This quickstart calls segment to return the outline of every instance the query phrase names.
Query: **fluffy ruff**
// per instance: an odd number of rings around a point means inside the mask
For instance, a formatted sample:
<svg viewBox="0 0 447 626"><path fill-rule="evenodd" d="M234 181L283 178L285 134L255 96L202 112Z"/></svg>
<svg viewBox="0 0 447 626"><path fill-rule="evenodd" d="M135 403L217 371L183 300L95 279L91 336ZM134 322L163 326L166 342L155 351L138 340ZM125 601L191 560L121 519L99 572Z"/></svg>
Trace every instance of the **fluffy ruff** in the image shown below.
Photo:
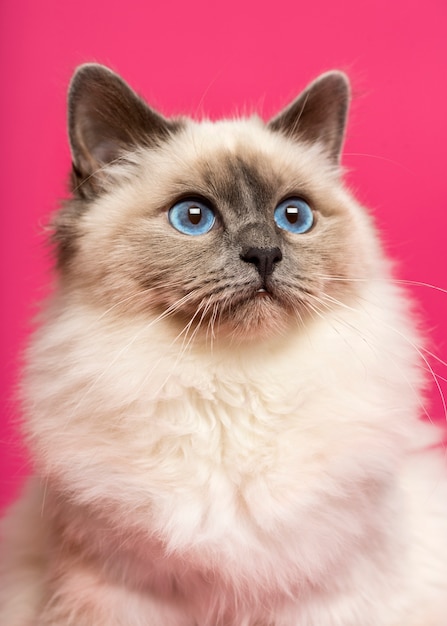
<svg viewBox="0 0 447 626"><path fill-rule="evenodd" d="M70 133L74 163L74 196L55 220L60 280L30 347L22 386L24 430L37 474L4 521L4 545L0 568L0 623L10 626L444 626L447 613L447 479L438 430L420 422L428 363L406 296L393 282L369 217L343 187L338 161L348 101L347 79L335 72L322 77L267 126L257 119L217 123L169 122L143 104L117 76L104 68L88 65L77 72L70 93ZM168 208L186 196L200 197L215 214L215 227L202 236L188 236L171 227ZM313 216L313 227L299 236L274 222L275 207L291 196L305 199ZM281 259L267 274L248 261L244 249L281 250Z"/></svg>
<svg viewBox="0 0 447 626"><path fill-rule="evenodd" d="M2 585L2 622L11 626L67 624L179 625L372 626L442 626L447 608L446 488L441 454L427 449L435 440L430 428L418 424L420 373L412 367L414 343L403 319L384 311L382 304L400 298L388 283L369 284L361 305L336 311L283 338L236 347L177 344L158 324L124 325L110 314L107 328L87 306L62 311L34 345L32 376L33 420L29 429L45 481L36 481L10 516L9 556L2 559L4 569L14 573ZM63 386L59 375L52 388L47 375L55 371L70 373ZM60 337L66 337L61 357ZM85 361L89 367L70 366Z"/></svg>

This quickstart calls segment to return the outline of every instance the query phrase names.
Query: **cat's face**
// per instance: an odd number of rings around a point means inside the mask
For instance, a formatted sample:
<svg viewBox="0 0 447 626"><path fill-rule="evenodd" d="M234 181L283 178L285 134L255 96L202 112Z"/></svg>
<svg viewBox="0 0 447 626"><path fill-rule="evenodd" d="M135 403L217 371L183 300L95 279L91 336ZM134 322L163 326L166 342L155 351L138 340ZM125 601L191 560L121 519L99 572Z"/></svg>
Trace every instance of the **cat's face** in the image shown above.
<svg viewBox="0 0 447 626"><path fill-rule="evenodd" d="M103 308L117 307L123 314L164 315L168 324L197 333L197 337L233 336L250 339L284 331L291 325L304 325L334 306L334 299L345 301L356 287L350 278L367 274L374 241L365 217L341 185L338 163L348 97L344 76L330 73L315 83L285 111L265 126L259 119L197 123L187 120L168 121L146 107L114 74L97 66L86 66L77 73L72 86L70 125L74 164L76 198L68 203L55 222L62 274L68 287Z"/></svg>

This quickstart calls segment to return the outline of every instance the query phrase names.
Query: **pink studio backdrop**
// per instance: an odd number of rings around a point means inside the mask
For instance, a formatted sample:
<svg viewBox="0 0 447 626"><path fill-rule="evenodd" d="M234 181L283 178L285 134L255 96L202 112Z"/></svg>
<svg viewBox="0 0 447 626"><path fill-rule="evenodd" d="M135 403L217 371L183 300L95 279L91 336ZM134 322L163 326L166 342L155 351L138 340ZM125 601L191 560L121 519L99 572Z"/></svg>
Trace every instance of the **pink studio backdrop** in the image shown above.
<svg viewBox="0 0 447 626"><path fill-rule="evenodd" d="M373 210L390 254L398 260L399 277L447 288L446 264L447 184L445 154L447 143L446 100L447 4L442 0L370 0L245 2L230 0L222 4L202 1L153 3L140 1L80 0L3 0L0 6L0 57L2 81L1 116L1 245L2 331L0 443L0 507L6 504L15 493L26 470L26 460L13 429L18 412L13 399L21 348L26 340L35 306L48 284L49 263L44 234L45 223L65 192L65 180L71 164L65 134L65 92L72 71L78 63L95 60L111 66L165 114L185 113L215 117L256 110L268 118L318 74L334 67L348 71L354 84L354 97L343 163L349 168L348 180L360 199ZM433 352L447 361L447 293L427 287L413 287L433 336ZM432 392L428 406L434 419L445 419L438 391ZM433 362L439 375L447 377L447 367Z"/></svg>

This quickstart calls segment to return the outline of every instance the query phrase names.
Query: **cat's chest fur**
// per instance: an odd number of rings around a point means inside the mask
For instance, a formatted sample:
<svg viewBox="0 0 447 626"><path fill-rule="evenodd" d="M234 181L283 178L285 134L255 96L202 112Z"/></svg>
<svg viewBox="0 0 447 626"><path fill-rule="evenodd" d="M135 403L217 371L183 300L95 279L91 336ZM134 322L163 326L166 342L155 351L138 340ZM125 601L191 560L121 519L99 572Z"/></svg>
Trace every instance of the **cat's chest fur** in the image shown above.
<svg viewBox="0 0 447 626"><path fill-rule="evenodd" d="M86 339L84 329L95 324L95 317L79 310L77 316L62 314L52 327L70 339L61 361L50 343L59 333L44 334L34 346L41 365L30 376L35 386L33 436L46 441L41 453L65 492L76 486L69 504L65 498L55 517L72 544L95 555L113 581L124 576L127 583L189 608L207 624L207 614L236 616L236 606L255 620L260 605L259 620L292 597L305 596L325 578L334 591L339 581L361 570L365 586L374 582L377 595L386 593L377 580L384 556L397 546L388 540L395 530L389 514L397 505L390 477L396 458L383 452L383 443L397 437L391 416L383 415L383 403L388 405L394 390L375 392L382 384L383 358L352 330L351 342L341 337L334 319L314 323L305 335L291 333L286 340L277 340L259 350L242 346L174 349L169 335L159 329L146 331L146 324L95 330L95 345ZM48 394L48 387L39 391L39 377L57 371L55 358L59 359L59 373L54 375L54 395ZM57 428L47 428L53 405L58 407ZM80 354L93 353L86 370L78 366ZM362 555L372 541L377 548L365 565ZM349 321L356 326L367 312L352 314ZM68 443L75 438L83 443L75 448ZM368 363L368 376L358 363ZM47 415L44 427L39 414Z"/></svg>
<svg viewBox="0 0 447 626"><path fill-rule="evenodd" d="M84 327L96 323L84 314L63 314L52 326L69 338L63 359L55 363L51 340L59 334L42 335L35 348L40 366L29 379L35 387L33 433L37 443L45 437L41 455L66 489L76 484L75 500L80 504L110 512L110 523L117 529L137 528L139 533L160 538L167 551L181 554L201 570L212 565L229 574L236 562L241 570L249 569L254 554L267 580L279 562L286 573L289 556L294 581L305 563L308 577L314 576L313 548L330 537L332 561L336 562L342 554L334 550L334 535L342 542L347 534L361 542L388 503L382 482L392 469L395 459L382 452L379 469L373 454L396 435L391 418L385 430L382 403L387 404L394 391L374 393L382 384L382 358L353 331L351 341L341 338L334 320L317 323L304 335L291 333L286 339L276 340L259 350L242 346L173 349L168 336L159 329L147 331L145 325L95 331L95 344L85 339ZM54 371L54 394L39 387L39 377ZM47 425L53 405L57 407L57 429ZM91 351L88 368L79 368L80 356ZM352 313L351 320L356 326L367 313ZM83 443L74 449L69 443L74 438ZM369 363L368 376L358 363ZM322 556L317 568L329 566ZM326 514L333 506L337 511L336 517ZM71 322L84 316L84 324ZM357 424L351 420L359 412ZM39 415L46 415L45 426ZM320 368L324 356L326 369Z"/></svg>

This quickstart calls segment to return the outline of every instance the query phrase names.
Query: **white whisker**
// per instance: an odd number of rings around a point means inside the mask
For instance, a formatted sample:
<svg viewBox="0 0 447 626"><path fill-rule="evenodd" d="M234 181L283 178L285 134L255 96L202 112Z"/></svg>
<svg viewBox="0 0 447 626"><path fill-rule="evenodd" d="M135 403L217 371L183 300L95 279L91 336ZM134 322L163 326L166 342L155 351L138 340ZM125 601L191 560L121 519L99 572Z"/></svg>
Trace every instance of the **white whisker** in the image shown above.
<svg viewBox="0 0 447 626"><path fill-rule="evenodd" d="M442 404L444 419L447 423L447 403L442 389L437 376L424 353L422 348L418 346L409 338L396 328L381 320L381 323L387 328L399 336L413 348L425 364L426 368L434 382ZM322 294L321 297L330 303L356 313L356 310L352 307L327 294ZM431 421L431 419L424 407L424 411ZM415 391L415 393L419 399L419 393Z"/></svg>
<svg viewBox="0 0 447 626"><path fill-rule="evenodd" d="M160 393L176 370L178 366L195 337L206 314L211 298L209 298L206 306L196 327L190 337L188 339L188 334L195 320L198 316L205 299L202 300L197 307L195 312L189 321L170 343L168 348L170 348L183 336L182 344L173 366L171 368L169 373L155 391L155 398ZM162 356L154 365L144 378L140 387L143 388L149 377L157 367L163 358Z"/></svg>
<svg viewBox="0 0 447 626"><path fill-rule="evenodd" d="M64 426L68 424L79 408L96 386L119 360L132 346L135 342L143 333L147 332L150 328L166 318L172 315L183 305L194 297L193 294L187 294L171 305L163 312L154 319L150 321L136 332L132 337L115 355L104 370L88 385L81 397L73 408L66 420Z"/></svg>
<svg viewBox="0 0 447 626"><path fill-rule="evenodd" d="M366 282L383 281L383 278L365 277L351 277L331 275L326 275L318 274L314 277L320 279L327 281L334 281L347 283L360 282ZM447 294L447 289L425 282L406 279L392 278L392 282L396 284L411 286L424 287Z"/></svg>

